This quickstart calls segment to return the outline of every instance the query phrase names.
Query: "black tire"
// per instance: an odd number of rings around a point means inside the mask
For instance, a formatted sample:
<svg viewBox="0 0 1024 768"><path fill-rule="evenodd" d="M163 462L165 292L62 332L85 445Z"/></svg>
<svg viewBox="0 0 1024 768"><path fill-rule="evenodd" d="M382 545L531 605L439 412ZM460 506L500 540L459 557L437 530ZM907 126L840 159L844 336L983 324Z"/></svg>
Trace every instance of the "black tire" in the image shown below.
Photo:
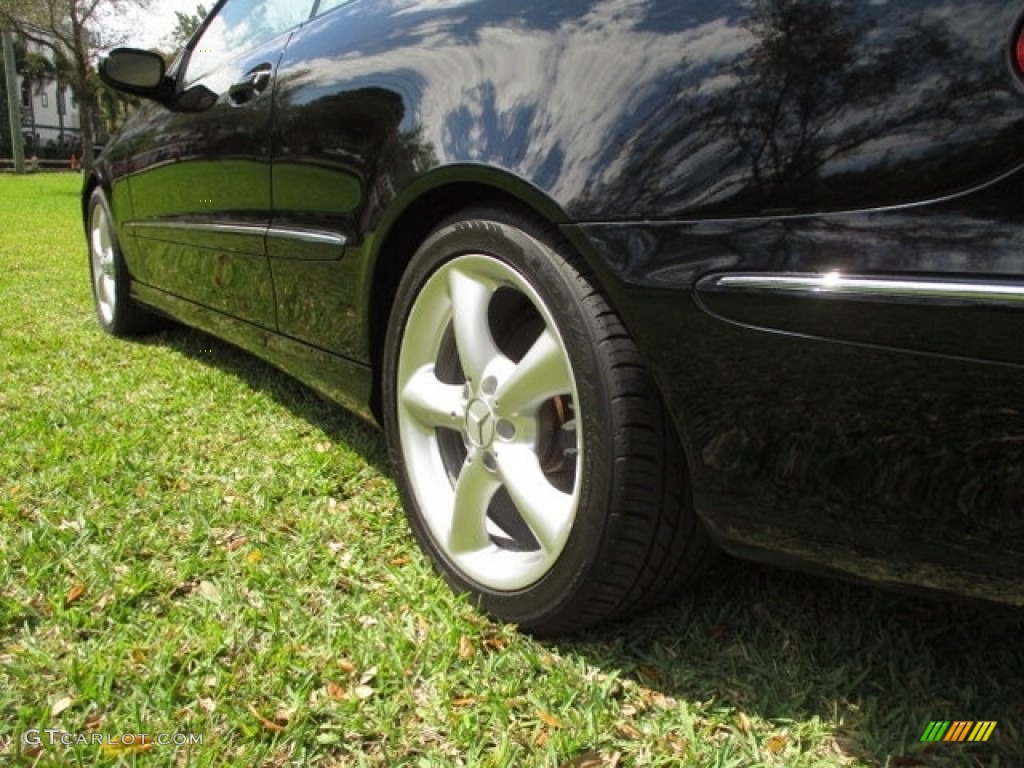
<svg viewBox="0 0 1024 768"><path fill-rule="evenodd" d="M162 319L145 310L134 301L130 294L131 279L117 240L116 229L109 204L102 189L97 187L92 192L89 198L86 215L86 223L88 242L90 279L97 318L104 331L118 337L136 336L154 332L163 325Z"/></svg>
<svg viewBox="0 0 1024 768"><path fill-rule="evenodd" d="M442 224L418 249L400 283L388 331L383 371L383 413L391 460L410 523L419 542L455 590L468 592L484 611L536 634L566 633L630 614L674 593L703 568L714 548L692 510L682 454L655 386L623 324L594 283L584 262L539 221L493 209L478 209Z"/></svg>

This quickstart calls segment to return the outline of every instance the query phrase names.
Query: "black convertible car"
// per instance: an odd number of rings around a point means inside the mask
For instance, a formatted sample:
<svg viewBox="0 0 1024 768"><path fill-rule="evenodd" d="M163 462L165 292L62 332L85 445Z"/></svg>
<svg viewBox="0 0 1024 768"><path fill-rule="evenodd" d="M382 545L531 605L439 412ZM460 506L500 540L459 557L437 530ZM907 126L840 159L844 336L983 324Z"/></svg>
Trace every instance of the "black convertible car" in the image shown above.
<svg viewBox="0 0 1024 768"><path fill-rule="evenodd" d="M144 50L115 49L100 67L106 82L145 100L87 176L82 203L100 325L115 336L146 332L163 316L205 329L259 355L383 426L412 530L447 579L493 615L538 632L569 631L642 608L678 589L702 569L715 549L874 581L1024 604L1024 0L952 0L228 0L219 3L172 66Z"/></svg>

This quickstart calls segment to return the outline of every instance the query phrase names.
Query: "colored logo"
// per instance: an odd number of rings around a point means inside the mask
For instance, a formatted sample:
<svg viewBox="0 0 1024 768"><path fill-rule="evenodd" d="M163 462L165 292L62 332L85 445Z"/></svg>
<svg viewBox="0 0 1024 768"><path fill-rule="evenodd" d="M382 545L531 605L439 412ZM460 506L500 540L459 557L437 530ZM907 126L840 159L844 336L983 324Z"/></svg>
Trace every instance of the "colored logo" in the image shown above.
<svg viewBox="0 0 1024 768"><path fill-rule="evenodd" d="M920 738L920 742L987 742L997 725L997 721L931 721Z"/></svg>

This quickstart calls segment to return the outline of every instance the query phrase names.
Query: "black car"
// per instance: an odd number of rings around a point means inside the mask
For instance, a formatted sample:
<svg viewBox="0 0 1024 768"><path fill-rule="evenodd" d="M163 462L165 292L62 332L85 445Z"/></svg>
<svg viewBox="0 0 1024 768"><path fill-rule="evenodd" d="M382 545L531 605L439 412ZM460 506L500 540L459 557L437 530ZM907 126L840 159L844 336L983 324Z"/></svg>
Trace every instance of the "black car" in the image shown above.
<svg viewBox="0 0 1024 768"><path fill-rule="evenodd" d="M1024 604L1024 98L1021 3L1002 0L542 0L225 0L169 69L155 53L113 50L100 69L107 83L146 99L87 177L83 202L98 320L114 336L146 332L161 315L203 328L272 362L382 426L412 530L449 582L496 616L539 632L569 631L632 612L676 591L704 568L717 545L735 554L876 581Z"/></svg>

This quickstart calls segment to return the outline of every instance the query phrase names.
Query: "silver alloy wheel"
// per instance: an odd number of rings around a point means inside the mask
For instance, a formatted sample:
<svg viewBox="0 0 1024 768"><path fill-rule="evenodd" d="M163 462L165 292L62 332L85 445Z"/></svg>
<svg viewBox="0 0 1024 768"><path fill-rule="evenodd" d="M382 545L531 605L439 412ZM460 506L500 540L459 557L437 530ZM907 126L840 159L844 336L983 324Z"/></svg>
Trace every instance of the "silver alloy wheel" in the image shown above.
<svg viewBox="0 0 1024 768"><path fill-rule="evenodd" d="M105 208L101 203L93 206L90 218L90 256L96 304L102 322L108 326L113 323L116 303L115 248L111 228L112 224Z"/></svg>
<svg viewBox="0 0 1024 768"><path fill-rule="evenodd" d="M537 582L552 568L566 546L579 505L583 460L576 383L563 339L541 297L520 273L504 262L484 254L470 254L451 259L429 276L414 300L402 338L397 369L397 410L402 456L410 483L430 534L451 564L468 578L487 589L497 591L521 590Z"/></svg>

